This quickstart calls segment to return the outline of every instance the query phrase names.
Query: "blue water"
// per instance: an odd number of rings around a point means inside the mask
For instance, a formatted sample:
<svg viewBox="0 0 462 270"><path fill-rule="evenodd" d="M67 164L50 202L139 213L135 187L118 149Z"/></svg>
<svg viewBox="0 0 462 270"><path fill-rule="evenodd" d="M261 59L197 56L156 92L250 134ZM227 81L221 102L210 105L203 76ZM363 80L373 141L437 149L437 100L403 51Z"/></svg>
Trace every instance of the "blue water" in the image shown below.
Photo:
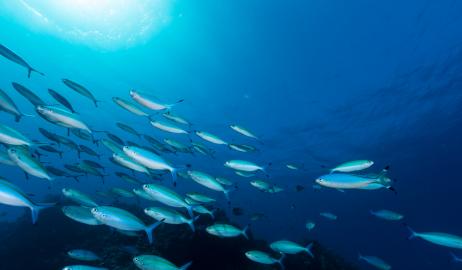
<svg viewBox="0 0 462 270"><path fill-rule="evenodd" d="M261 149L257 154L241 154L219 145L207 144L216 151L216 159L195 155L166 155L175 165L191 164L195 169L226 177L238 183L239 189L231 194L232 206L243 208L246 213L263 212L268 218L253 224L252 231L257 237L272 241L284 238L295 240L307 238L314 239L355 264L358 252L381 257L396 269L454 269L461 267L451 261L449 249L418 240L407 240L408 232L402 224L379 220L369 214L368 210L386 208L405 214L404 221L418 231L436 231L462 235L461 223L460 184L462 104L462 21L460 17L462 3L453 0L433 1L292 1L238 1L175 1L172 7L170 22L149 39L138 44L109 50L90 46L31 29L4 12L0 18L0 42L23 57L33 66L45 73L44 77L34 74L30 80L22 67L0 58L0 88L8 92L23 112L34 113L34 108L10 86L12 81L24 84L50 104L56 103L47 93L46 88L55 89L67 97L92 129L110 131L127 140L138 141L136 137L117 129L115 122L128 123L139 131L160 139L169 137L188 142L188 136L167 134L152 127L145 118L133 115L114 104L110 98L117 96L129 99L128 90L135 89L150 92L166 101L186 100L173 109L176 114L183 116L193 123L193 129L208 131L231 142L252 144ZM397 196L388 190L360 191L312 190L315 178L341 162L356 159L370 159L376 161L370 172L377 172L389 164L391 178L396 180ZM49 191L47 181L32 177L28 182L19 168L1 166L0 174L29 192L37 193L37 201L50 193L58 194L62 186L77 188L88 193L114 186L130 187L115 177L109 177L105 186L95 177L83 178L80 184L67 180L56 181ZM268 169L269 180L283 187L286 191L276 194L259 193L248 184L249 179L237 176L222 164L227 160L237 158L250 160L260 164L273 163ZM15 127L30 138L44 140L37 129L42 126L60 135L66 135L66 129L51 124L38 117L27 118L16 124L10 114L1 113L1 123ZM97 108L88 100L61 84L61 78L69 78L88 87L102 104ZM199 190L220 198L218 206L227 208L223 195L209 192L195 183L179 180L177 191ZM263 145L237 134L228 127L235 123L247 127L262 138ZM76 154L65 153L64 161L50 156L43 159L54 164L77 162ZM117 169L107 159L109 151L101 146L97 149L104 154L102 161L112 174ZM2 207L0 211L7 211L9 219L22 214L22 209ZM329 221L318 215L325 210L339 215L338 221ZM304 226L308 218L318 224L310 234ZM249 222L249 215L232 218L244 227ZM291 171L284 166L289 163L301 165L303 170ZM305 191L295 192L295 185L304 185ZM357 263L363 269L371 269L368 265Z"/></svg>

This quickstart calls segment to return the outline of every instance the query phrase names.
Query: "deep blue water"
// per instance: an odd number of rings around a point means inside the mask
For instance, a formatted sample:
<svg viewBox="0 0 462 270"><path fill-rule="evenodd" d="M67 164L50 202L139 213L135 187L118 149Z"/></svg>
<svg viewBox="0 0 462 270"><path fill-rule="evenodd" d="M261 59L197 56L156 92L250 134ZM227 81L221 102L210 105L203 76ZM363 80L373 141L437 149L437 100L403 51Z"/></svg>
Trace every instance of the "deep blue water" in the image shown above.
<svg viewBox="0 0 462 270"><path fill-rule="evenodd" d="M46 88L53 88L67 97L93 130L110 130L127 140L143 142L116 127L114 122L123 122L159 139L170 137L188 143L189 136L167 134L152 127L146 119L126 112L111 101L115 95L129 99L128 90L137 89L152 93L168 102L185 99L172 110L191 121L194 129L208 131L231 142L252 144L261 149L256 154L238 153L219 145L207 144L216 151L215 159L198 155L166 155L175 165L191 164L195 169L232 179L240 188L230 194L232 206L244 208L246 215L232 218L244 227L249 222L249 213L262 212L268 216L251 227L255 235L270 241L286 238L296 241L307 237L314 239L352 262L356 262L358 252L381 257L396 269L455 269L461 266L451 262L450 249L430 244L421 240L407 240L408 232L401 224L376 219L369 214L370 209L388 208L405 214L404 221L418 231L436 231L462 235L461 223L460 180L462 117L462 36L461 3L452 0L440 1L290 1L238 1L177 1L172 4L172 20L148 40L132 46L107 50L81 44L31 29L5 12L0 13L0 42L23 57L47 76L33 74L29 80L23 68L0 57L0 88L7 92L24 113L34 113L34 108L10 86L12 81L24 84L50 104L56 103L47 93ZM370 159L376 161L370 172L377 172L389 164L391 178L396 179L397 195L385 190L361 191L311 190L315 178L341 162L356 159ZM68 180L57 180L49 191L47 181L32 177L28 182L19 168L1 166L1 175L29 192L36 193L38 201L49 193L58 194L64 185L91 193L115 186L129 188L127 184L111 175L104 186L98 177L83 178L79 184ZM268 168L269 180L285 188L284 192L273 194L260 193L248 184L249 179L237 176L222 165L226 160L239 158L272 165ZM36 130L41 126L61 135L66 135L66 129L51 124L38 117L27 118L16 124L10 114L1 113L1 123L12 126L31 138L45 140ZM97 108L88 100L61 84L62 77L72 79L88 87L102 104ZM222 194L211 192L193 182L179 180L177 191L199 190L219 198L218 206L227 207ZM235 123L247 127L262 137L263 145L237 134L228 127ZM42 159L56 165L77 162L76 155L73 151L60 160L50 156ZM112 174L117 169L107 160L110 152L101 145L97 150L103 154L101 161ZM7 218L16 218L24 210L2 206L0 211L7 211ZM318 216L322 211L330 211L340 216L336 222ZM316 221L317 227L309 234L304 226L307 219ZM303 170L291 171L284 166L288 163L303 165ZM304 185L305 191L295 192L295 185ZM201 141L196 135L190 135L194 141ZM371 269L361 262L360 269Z"/></svg>

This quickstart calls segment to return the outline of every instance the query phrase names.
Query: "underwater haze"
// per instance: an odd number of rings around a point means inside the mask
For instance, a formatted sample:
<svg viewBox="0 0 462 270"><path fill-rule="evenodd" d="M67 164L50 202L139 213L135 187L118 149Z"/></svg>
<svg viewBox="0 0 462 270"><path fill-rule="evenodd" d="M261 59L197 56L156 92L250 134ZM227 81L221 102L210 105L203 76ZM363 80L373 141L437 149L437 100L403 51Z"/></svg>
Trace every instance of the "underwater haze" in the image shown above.
<svg viewBox="0 0 462 270"><path fill-rule="evenodd" d="M462 269L461 165L462 158L462 2L452 0L430 1L347 1L333 0L255 1L128 0L100 1L78 0L55 1L18 0L0 2L0 234L0 269L63 269L68 270L127 269L158 270L189 269Z"/></svg>

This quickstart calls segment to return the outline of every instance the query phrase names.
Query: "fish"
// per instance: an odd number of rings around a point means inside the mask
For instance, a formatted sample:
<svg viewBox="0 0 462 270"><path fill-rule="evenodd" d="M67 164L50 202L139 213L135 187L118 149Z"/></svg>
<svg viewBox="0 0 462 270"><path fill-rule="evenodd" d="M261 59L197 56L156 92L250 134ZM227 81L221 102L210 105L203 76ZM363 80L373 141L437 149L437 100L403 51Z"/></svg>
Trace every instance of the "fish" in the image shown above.
<svg viewBox="0 0 462 270"><path fill-rule="evenodd" d="M70 102L63 96L56 91L52 89L48 89L48 93L57 101L65 107L70 111L73 113L77 113L76 112Z"/></svg>
<svg viewBox="0 0 462 270"><path fill-rule="evenodd" d="M314 229L316 225L316 223L309 221L308 221L305 226L308 231L310 231Z"/></svg>
<svg viewBox="0 0 462 270"><path fill-rule="evenodd" d="M251 250L246 252L245 251L245 256L249 259L255 262L268 265L277 264L279 264L282 270L286 269L285 268L283 264L283 258L284 260L285 256L283 253L280 258L281 259L276 259L270 256L268 253L256 250Z"/></svg>
<svg viewBox="0 0 462 270"><path fill-rule="evenodd" d="M194 200L195 201L206 204L210 203L214 203L216 201L215 199L199 193L197 192L188 192L187 194L186 192L186 197L188 197Z"/></svg>
<svg viewBox="0 0 462 270"><path fill-rule="evenodd" d="M321 212L320 215L321 216L331 220L337 220L338 218L335 214L327 212Z"/></svg>
<svg viewBox="0 0 462 270"><path fill-rule="evenodd" d="M32 67L21 57L5 46L1 44L0 45L0 55L1 55L7 59L27 69L28 74L28 78L30 78L32 72L35 72L43 76L45 74L37 70Z"/></svg>
<svg viewBox="0 0 462 270"><path fill-rule="evenodd" d="M157 201L169 206L179 208L186 208L190 216L193 217L192 211L193 207L187 203L182 196L170 189L161 185L155 184L143 184L143 189L147 194Z"/></svg>
<svg viewBox="0 0 462 270"><path fill-rule="evenodd" d="M235 174L239 175L239 176L247 178L254 177L255 175L254 173L250 173L241 171L235 171Z"/></svg>
<svg viewBox="0 0 462 270"><path fill-rule="evenodd" d="M196 142L192 142L191 144L194 150L195 150L200 153L204 155L207 155L213 157L214 153L214 151L201 144Z"/></svg>
<svg viewBox="0 0 462 270"><path fill-rule="evenodd" d="M171 123L165 121L155 120L151 120L150 122L152 126L157 128L163 131L176 134L189 134L189 132L180 127L177 126Z"/></svg>
<svg viewBox="0 0 462 270"><path fill-rule="evenodd" d="M93 251L80 249L78 249L68 250L67 254L73 259L84 261L98 261L102 260L102 258L95 254Z"/></svg>
<svg viewBox="0 0 462 270"><path fill-rule="evenodd" d="M110 189L111 192L118 196L126 198L133 198L135 195L130 191L124 189L122 188L114 187Z"/></svg>
<svg viewBox="0 0 462 270"><path fill-rule="evenodd" d="M256 188L263 192L274 193L282 192L284 189L273 184L262 180L257 180L259 179L250 181L250 184Z"/></svg>
<svg viewBox="0 0 462 270"><path fill-rule="evenodd" d="M286 240L280 240L274 242L270 244L270 248L276 252L286 254L296 254L301 252L305 252L313 258L314 258L314 256L311 249L312 249L313 243L308 244L306 247L304 247L294 242Z"/></svg>
<svg viewBox="0 0 462 270"><path fill-rule="evenodd" d="M174 122L181 124L187 125L191 125L188 121L181 117L173 114L169 111L167 112L162 114L163 117Z"/></svg>
<svg viewBox="0 0 462 270"><path fill-rule="evenodd" d="M98 205L91 197L77 190L69 188L63 188L62 191L63 195L67 198L85 207L97 207Z"/></svg>
<svg viewBox="0 0 462 270"><path fill-rule="evenodd" d="M232 225L220 223L216 223L212 225L211 225L206 228L206 232L212 235L217 236L221 238L233 237L237 237L241 235L245 237L247 239L249 239L247 233L249 226L247 226L243 229L242 230Z"/></svg>
<svg viewBox="0 0 462 270"><path fill-rule="evenodd" d="M161 257L153 255L141 255L133 258L134 263L139 269L144 270L185 270L189 268L192 264L192 262L189 262L184 265L179 267L174 264L171 262Z"/></svg>
<svg viewBox="0 0 462 270"><path fill-rule="evenodd" d="M124 146L122 149L125 154L133 160L145 167L152 170L166 170L170 172L172 176L173 182L176 182L177 174L177 169L173 167L170 163L165 160L160 156L148 150L139 147L131 146Z"/></svg>
<svg viewBox="0 0 462 270"><path fill-rule="evenodd" d="M136 185L140 185L144 183L143 182L125 173L121 172L117 172L114 174L120 178L130 184Z"/></svg>
<svg viewBox="0 0 462 270"><path fill-rule="evenodd" d="M356 175L343 173L333 173L327 174L319 177L314 181L321 186L337 189L362 189L367 186L371 184L377 184L385 186L387 182L383 180L383 176L375 177L369 177L360 175Z"/></svg>
<svg viewBox="0 0 462 270"><path fill-rule="evenodd" d="M286 167L289 169L294 170L298 170L300 169L296 166L292 164L286 164Z"/></svg>
<svg viewBox="0 0 462 270"><path fill-rule="evenodd" d="M150 175L150 173L148 169L142 165L130 158L126 155L122 153L113 153L112 158L116 163L126 168L143 173Z"/></svg>
<svg viewBox="0 0 462 270"><path fill-rule="evenodd" d="M266 172L266 171L265 167L260 166L252 162L243 160L230 160L225 162L224 166L235 170L246 172L254 172L259 171Z"/></svg>
<svg viewBox="0 0 462 270"><path fill-rule="evenodd" d="M225 189L221 183L216 180L216 178L206 173L198 171L188 171L188 174L192 180L193 180L197 183L203 186L213 190L223 192L227 200L228 202L229 200L229 192L233 190L231 189Z"/></svg>
<svg viewBox="0 0 462 270"><path fill-rule="evenodd" d="M172 147L175 151L186 153L191 153L192 151L189 146L186 145L178 141L171 139L164 139L164 142L168 145Z"/></svg>
<svg viewBox="0 0 462 270"><path fill-rule="evenodd" d="M44 101L30 90L28 89L24 86L18 83L14 82L12 82L12 84L13 88L30 102L34 107L39 106L45 106L46 104Z"/></svg>
<svg viewBox="0 0 462 270"><path fill-rule="evenodd" d="M258 137L248 130L240 126L236 125L230 125L230 128L242 135L258 140L260 139Z"/></svg>
<svg viewBox="0 0 462 270"><path fill-rule="evenodd" d="M13 145L20 146L22 145L26 146L30 146L34 143L33 142L21 133L18 131L6 125L0 124L0 143L3 143L9 145Z"/></svg>
<svg viewBox="0 0 462 270"><path fill-rule="evenodd" d="M388 270L392 268L392 267L380 258L373 256L364 256L360 254L358 256L359 261L360 260L362 260L375 267L382 270Z"/></svg>
<svg viewBox="0 0 462 270"><path fill-rule="evenodd" d="M194 212L201 214L205 214L209 215L212 219L215 219L214 212L216 211L212 211L201 205L195 205L193 209Z"/></svg>
<svg viewBox="0 0 462 270"><path fill-rule="evenodd" d="M119 208L108 206L100 206L91 209L91 212L95 218L106 225L120 230L129 231L145 231L148 237L149 243L153 243L153 230L159 226L162 223L159 221L150 225L147 225L142 221L138 218L129 212L125 210Z"/></svg>
<svg viewBox="0 0 462 270"><path fill-rule="evenodd" d="M81 265L69 265L71 266L66 266L61 270L109 270L108 268L100 267L91 266Z"/></svg>
<svg viewBox="0 0 462 270"><path fill-rule="evenodd" d="M50 153L54 153L58 154L61 159L63 156L63 151L58 150L55 148L49 145L42 145L38 147L39 149Z"/></svg>
<svg viewBox="0 0 462 270"><path fill-rule="evenodd" d="M181 99L174 103L170 104L163 103L161 102L155 97L149 94L141 92L135 90L131 90L129 93L132 99L141 105L152 110L160 111L161 110L168 110L172 108L174 106L184 101L184 99Z"/></svg>
<svg viewBox="0 0 462 270"><path fill-rule="evenodd" d="M81 169L84 172L88 174L100 177L103 179L103 184L104 182L104 177L108 175L103 174L96 168L89 164L85 162L81 162L77 164L77 167Z"/></svg>
<svg viewBox="0 0 462 270"><path fill-rule="evenodd" d="M240 144L235 144L229 143L228 146L229 148L237 151L240 152L248 153L249 152L254 152L258 150L257 148L250 145Z"/></svg>
<svg viewBox="0 0 462 270"><path fill-rule="evenodd" d="M26 173L43 179L52 180L52 177L48 173L45 168L41 163L31 156L27 149L19 147L12 147L7 150L9 156L12 161Z"/></svg>
<svg viewBox="0 0 462 270"><path fill-rule="evenodd" d="M83 160L80 162L87 164L87 165L92 167L96 169L100 169L104 170L105 168L100 164L96 162L91 160L85 160L87 159Z"/></svg>
<svg viewBox="0 0 462 270"><path fill-rule="evenodd" d="M342 172L346 173L364 170L370 167L374 164L374 162L370 160L355 160L353 161L349 161L341 164L331 169L331 173L336 172Z"/></svg>
<svg viewBox="0 0 462 270"><path fill-rule="evenodd" d="M51 174L55 176L61 177L65 177L74 178L78 183L79 181L79 177L83 176L81 175L73 175L66 172L57 168L50 166L45 166L46 170Z"/></svg>
<svg viewBox="0 0 462 270"><path fill-rule="evenodd" d="M217 136L214 135L210 133L202 131L195 131L195 134L206 141L207 141L214 144L223 145L227 145L229 144Z"/></svg>
<svg viewBox="0 0 462 270"><path fill-rule="evenodd" d="M73 128L83 130L89 133L93 133L92 132L89 127L75 114L65 109L53 106L37 106L36 109L37 113L46 120L54 124L68 128L72 129Z"/></svg>
<svg viewBox="0 0 462 270"><path fill-rule="evenodd" d="M77 173L82 173L86 175L87 173L88 172L84 170L78 166L74 164L64 164L64 166L67 170Z"/></svg>
<svg viewBox="0 0 462 270"><path fill-rule="evenodd" d="M455 253L450 252L450 255L453 261L458 263L462 263L462 258L459 257L454 254Z"/></svg>
<svg viewBox="0 0 462 270"><path fill-rule="evenodd" d="M8 153L2 150L0 150L0 164L11 166L16 166L16 164L9 158Z"/></svg>
<svg viewBox="0 0 462 270"><path fill-rule="evenodd" d="M149 117L149 114L148 114L141 109L138 105L132 102L119 97L113 97L112 99L114 103L115 103L121 107L122 108L136 115L140 116L144 116Z"/></svg>
<svg viewBox="0 0 462 270"><path fill-rule="evenodd" d="M195 219L193 218L188 219L182 214L175 210L166 208L164 207L150 207L144 209L145 214L155 219L164 223L171 224L186 224L190 227L193 232L195 232L195 228L194 223Z"/></svg>
<svg viewBox="0 0 462 270"><path fill-rule="evenodd" d="M131 190L133 191L133 193L141 198L146 199L144 200L155 201L157 200L155 199L149 195L146 191L143 190L145 189L139 189L135 188Z"/></svg>
<svg viewBox="0 0 462 270"><path fill-rule="evenodd" d="M451 248L462 249L462 237L455 235L445 233L437 232L426 232L420 233L416 232L411 228L408 225L407 227L410 232L410 234L409 239L420 238L424 240L434 244Z"/></svg>
<svg viewBox="0 0 462 270"><path fill-rule="evenodd" d="M79 145L80 152L86 153L86 154L100 158L101 155L100 155L90 148L84 145Z"/></svg>
<svg viewBox="0 0 462 270"><path fill-rule="evenodd" d="M22 113L11 98L7 95L8 94L1 89L0 90L0 110L8 113L14 116L16 122L19 122L22 117L25 116L33 117L33 115L30 115Z"/></svg>
<svg viewBox="0 0 462 270"><path fill-rule="evenodd" d="M22 207L26 207L30 209L32 217L32 223L34 224L37 222L40 211L41 211L47 208L53 207L56 203L40 203L42 204L32 202L29 198L20 188L13 184L3 179L0 179L0 203L5 205Z"/></svg>
<svg viewBox="0 0 462 270"><path fill-rule="evenodd" d="M117 127L118 127L123 130L136 136L140 138L141 136L141 134L139 133L133 128L126 124L119 122L116 123Z"/></svg>
<svg viewBox="0 0 462 270"><path fill-rule="evenodd" d="M61 208L61 209L64 214L65 215L69 218L80 223L93 226L102 225L103 223L95 218L91 212L91 209L86 207L76 206L65 206Z"/></svg>
<svg viewBox="0 0 462 270"><path fill-rule="evenodd" d="M382 209L383 210L378 210L376 211L370 210L370 214L371 214L379 218L387 220L396 221L403 219L404 216L403 215L390 210Z"/></svg>
<svg viewBox="0 0 462 270"><path fill-rule="evenodd" d="M97 103L101 101L97 100L89 90L83 86L75 82L68 79L62 79L62 82L68 87L78 93L92 100L96 108L98 106Z"/></svg>
<svg viewBox="0 0 462 270"><path fill-rule="evenodd" d="M215 179L221 184L223 185L230 186L234 185L235 184L226 178L220 177L216 177Z"/></svg>
<svg viewBox="0 0 462 270"><path fill-rule="evenodd" d="M97 145L98 141L94 139L92 135L86 132L79 129L70 129L71 133L75 135L77 137L83 140L89 141Z"/></svg>
<svg viewBox="0 0 462 270"><path fill-rule="evenodd" d="M111 151L114 153L118 154L122 153L123 155L122 146L110 140L104 139L103 140L102 138L101 143Z"/></svg>

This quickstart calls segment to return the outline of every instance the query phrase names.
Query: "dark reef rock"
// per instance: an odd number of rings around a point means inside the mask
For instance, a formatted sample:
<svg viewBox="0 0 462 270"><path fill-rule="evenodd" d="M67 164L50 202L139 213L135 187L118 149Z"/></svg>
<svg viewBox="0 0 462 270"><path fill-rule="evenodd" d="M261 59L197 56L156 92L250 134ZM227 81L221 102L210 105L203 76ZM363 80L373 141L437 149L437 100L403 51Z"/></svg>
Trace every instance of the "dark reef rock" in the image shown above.
<svg viewBox="0 0 462 270"><path fill-rule="evenodd" d="M193 234L187 225L162 225L154 231L155 239L155 244L150 246L144 233L137 237L123 235L105 226L89 226L72 221L63 215L58 207L42 212L38 224L32 225L30 219L30 215L27 211L24 216L14 223L0 223L0 255L1 269L16 270L30 269L35 270L45 270L62 269L63 266L71 264L86 264L71 259L65 254L68 250L76 248L90 249L104 258L103 262L92 265L103 266L113 270L133 270L137 269L132 262L133 256L137 254L158 254L180 266L192 260L194 264L188 269L195 270L219 269L224 270L240 270L279 269L278 265L268 266L255 263L245 257L244 252L253 249L271 252L266 241L254 240L250 232L250 241L243 237L222 239L210 235L205 232L205 227L213 222L207 217L201 217L196 224L196 233ZM309 269L318 270L351 270L355 269L340 258L328 252L316 242L313 251L315 255L314 260L305 254L287 256L284 262L287 270ZM122 208L130 210L138 216L145 218L146 223L153 222L143 214L138 207L123 205ZM226 221L227 217L219 210L216 214L218 221ZM276 258L280 256L273 253Z"/></svg>

